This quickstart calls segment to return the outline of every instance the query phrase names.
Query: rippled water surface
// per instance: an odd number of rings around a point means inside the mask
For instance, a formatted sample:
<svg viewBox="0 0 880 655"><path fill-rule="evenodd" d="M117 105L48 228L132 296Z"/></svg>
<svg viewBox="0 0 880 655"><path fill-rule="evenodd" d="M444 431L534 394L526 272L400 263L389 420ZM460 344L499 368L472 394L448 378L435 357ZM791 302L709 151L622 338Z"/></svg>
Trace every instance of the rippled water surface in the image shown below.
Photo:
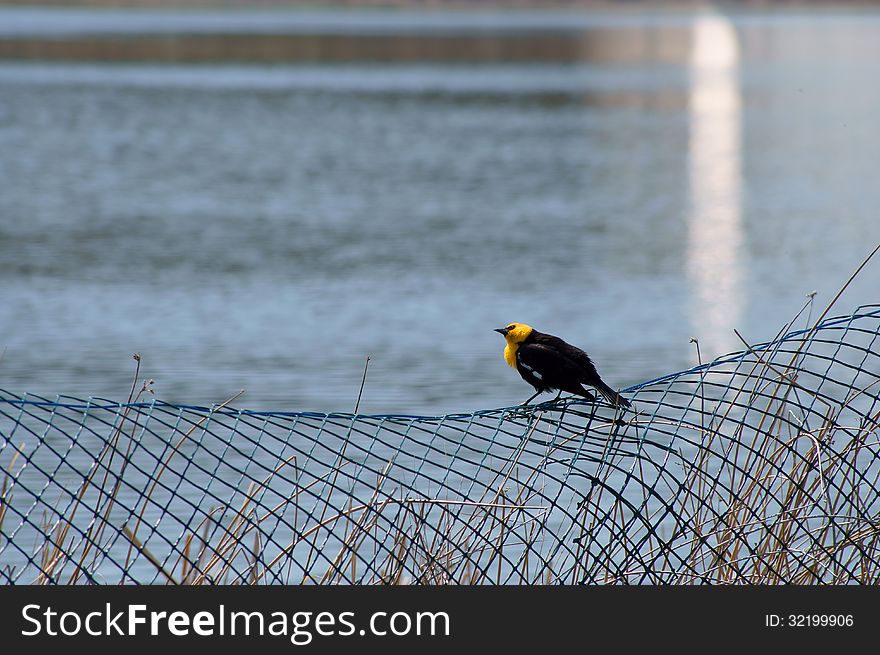
<svg viewBox="0 0 880 655"><path fill-rule="evenodd" d="M699 337L704 359L740 347L734 328L753 341L769 340L815 290L822 309L877 240L880 187L877 182L880 22L873 14L819 14L688 16L636 25L637 43L661 43L668 29L690 33L684 57L506 64L376 63L246 65L225 63L190 65L0 62L0 386L14 392L126 398L137 351L160 399L190 403L216 403L245 388L236 405L260 409L352 411L367 354L371 359L361 411L437 413L517 404L531 391L501 360L502 339L491 328L525 321L586 348L611 386L628 386L696 362L691 336ZM856 281L839 309L878 300L876 265Z"/></svg>

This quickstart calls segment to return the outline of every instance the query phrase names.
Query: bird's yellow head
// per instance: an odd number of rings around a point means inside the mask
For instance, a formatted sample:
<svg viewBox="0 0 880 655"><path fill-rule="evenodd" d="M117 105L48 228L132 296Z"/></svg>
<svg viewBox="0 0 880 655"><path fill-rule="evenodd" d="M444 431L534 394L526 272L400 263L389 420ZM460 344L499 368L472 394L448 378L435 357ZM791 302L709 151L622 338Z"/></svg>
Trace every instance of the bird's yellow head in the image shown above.
<svg viewBox="0 0 880 655"><path fill-rule="evenodd" d="M504 328L495 329L495 331L503 335L508 343L513 345L517 345L521 343L533 332L533 328L529 325L518 323L512 323Z"/></svg>
<svg viewBox="0 0 880 655"><path fill-rule="evenodd" d="M519 323L512 323L503 328L494 329L504 336L507 343L504 352L505 361L512 367L516 368L516 352L520 344L530 336L533 331L532 327L528 325Z"/></svg>

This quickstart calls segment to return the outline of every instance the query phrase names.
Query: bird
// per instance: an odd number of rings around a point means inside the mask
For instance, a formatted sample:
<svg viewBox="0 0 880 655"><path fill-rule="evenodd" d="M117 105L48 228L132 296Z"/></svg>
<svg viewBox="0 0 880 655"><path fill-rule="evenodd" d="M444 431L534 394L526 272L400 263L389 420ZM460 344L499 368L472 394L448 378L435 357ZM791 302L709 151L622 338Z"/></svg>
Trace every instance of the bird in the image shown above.
<svg viewBox="0 0 880 655"><path fill-rule="evenodd" d="M555 336L540 332L527 324L511 323L505 327L494 329L506 339L504 358L508 365L517 370L523 379L536 389L536 393L522 404L526 405L542 392L558 390L557 400L563 391L583 397L590 401L595 401L595 397L585 389L583 385L593 386L612 404L618 407L630 407L630 402L607 385L600 377L590 357L582 350Z"/></svg>

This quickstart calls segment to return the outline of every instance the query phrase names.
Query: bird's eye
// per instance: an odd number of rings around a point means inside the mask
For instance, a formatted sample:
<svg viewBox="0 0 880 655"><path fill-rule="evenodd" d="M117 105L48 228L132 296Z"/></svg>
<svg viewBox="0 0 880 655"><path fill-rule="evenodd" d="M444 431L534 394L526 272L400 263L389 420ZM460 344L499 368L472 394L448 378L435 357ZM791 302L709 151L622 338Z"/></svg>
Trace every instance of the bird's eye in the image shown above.
<svg viewBox="0 0 880 655"><path fill-rule="evenodd" d="M515 329L515 325L513 324L510 325L506 327L507 330L511 330Z"/></svg>

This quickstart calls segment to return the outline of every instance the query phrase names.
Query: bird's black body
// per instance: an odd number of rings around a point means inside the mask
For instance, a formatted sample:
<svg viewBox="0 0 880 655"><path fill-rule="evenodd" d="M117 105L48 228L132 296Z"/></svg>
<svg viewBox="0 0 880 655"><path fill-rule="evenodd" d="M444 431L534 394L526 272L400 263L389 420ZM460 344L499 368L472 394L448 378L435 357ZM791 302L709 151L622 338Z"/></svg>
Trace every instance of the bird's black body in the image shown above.
<svg viewBox="0 0 880 655"><path fill-rule="evenodd" d="M535 388L537 394L547 391L556 390L581 396L590 400L595 400L594 396L585 389L584 384L596 388L611 404L623 407L631 406L628 401L602 381L590 357L582 350L555 336L532 329L525 338L516 344L515 359L516 368L523 379Z"/></svg>

